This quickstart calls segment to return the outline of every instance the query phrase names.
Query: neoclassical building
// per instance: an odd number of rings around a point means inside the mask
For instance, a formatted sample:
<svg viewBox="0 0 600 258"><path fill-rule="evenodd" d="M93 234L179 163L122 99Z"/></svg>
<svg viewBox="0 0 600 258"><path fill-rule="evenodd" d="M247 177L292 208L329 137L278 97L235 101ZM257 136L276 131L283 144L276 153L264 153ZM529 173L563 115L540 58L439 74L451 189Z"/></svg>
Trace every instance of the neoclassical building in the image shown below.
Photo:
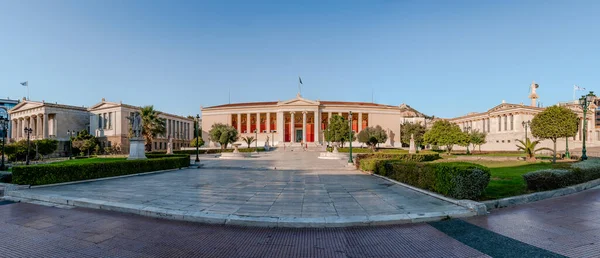
<svg viewBox="0 0 600 258"><path fill-rule="evenodd" d="M65 148L65 142L69 142L69 136L67 132L72 130L79 131L88 128L89 118L89 114L86 108L42 101L40 102L23 99L20 103L8 110L11 120L11 141L17 141L26 139L27 135L24 131L25 128L31 128L33 132L29 135L31 140L36 140L50 138L60 141L58 152L62 152Z"/></svg>
<svg viewBox="0 0 600 258"><path fill-rule="evenodd" d="M388 140L384 145L390 147L400 147L400 124L406 121L425 123L425 116L407 105L403 104L399 106L386 105L374 103L312 100L302 98L299 93L295 98L283 101L236 103L201 108L202 116L202 134L207 146L213 147L219 144L209 140L208 132L213 124L218 123L228 124L237 129L241 136L258 136L258 146L264 145L268 137L271 145L277 146L288 145L298 145L303 142L312 145L322 145L324 141L324 132L328 125L329 118L336 114L348 119L351 110L352 131L359 132L366 127L380 125L388 132Z"/></svg>
<svg viewBox="0 0 600 258"><path fill-rule="evenodd" d="M539 97L535 90L540 86L534 82L531 85L531 93L529 97L531 101L531 105L502 103L484 112L475 112L448 120L458 125L462 130L476 130L487 133L487 143L481 146L481 151L517 151L516 140L524 140L526 131L524 124L531 121L535 115L546 109L538 106L537 100ZM568 144L570 149L581 148L583 140L583 124L587 122L587 146L594 146L600 145L600 131L596 129L596 111L597 107L595 103L591 103L585 119L583 117L583 109L576 101L557 103L574 111L579 117L579 130L575 137L569 139ZM566 146L566 139L559 139L557 142L557 151L565 152ZM551 140L545 140L537 147L543 147L554 148ZM527 136L533 139L530 128L527 128ZM465 148L455 147L457 149L463 149Z"/></svg>
<svg viewBox="0 0 600 258"><path fill-rule="evenodd" d="M104 147L118 148L124 153L129 153L129 134L131 126L128 119L133 113L141 111L141 107L113 102L109 102L102 98L102 101L90 107L88 110L90 114L89 119L90 133L98 137ZM159 112L159 117L165 119L166 125L166 134L158 136L152 143L152 150L163 150L167 149L167 143L171 137L174 150L189 146L190 141L193 137L194 123L194 119L161 112Z"/></svg>

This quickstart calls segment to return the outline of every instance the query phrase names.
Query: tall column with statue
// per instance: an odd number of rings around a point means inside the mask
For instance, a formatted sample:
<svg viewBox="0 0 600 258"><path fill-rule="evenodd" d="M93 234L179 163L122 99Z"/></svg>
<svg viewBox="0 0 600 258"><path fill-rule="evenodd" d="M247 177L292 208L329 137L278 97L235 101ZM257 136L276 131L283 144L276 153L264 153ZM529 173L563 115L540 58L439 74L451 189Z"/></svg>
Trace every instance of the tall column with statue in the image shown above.
<svg viewBox="0 0 600 258"><path fill-rule="evenodd" d="M130 160L148 159L145 155L145 140L142 134L143 122L141 116L139 112L135 112L132 117L127 117L131 125L132 133L129 139L130 145L130 150L129 155L127 159Z"/></svg>

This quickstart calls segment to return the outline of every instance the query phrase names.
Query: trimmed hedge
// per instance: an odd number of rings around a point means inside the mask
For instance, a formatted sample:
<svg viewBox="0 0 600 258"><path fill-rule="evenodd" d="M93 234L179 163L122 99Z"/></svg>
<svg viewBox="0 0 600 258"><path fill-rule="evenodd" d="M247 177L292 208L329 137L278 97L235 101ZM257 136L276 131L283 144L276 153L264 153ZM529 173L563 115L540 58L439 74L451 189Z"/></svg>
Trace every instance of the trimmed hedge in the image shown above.
<svg viewBox="0 0 600 258"><path fill-rule="evenodd" d="M190 163L190 158L186 155L166 155L146 154L149 159L143 160L127 160L112 162L101 163L71 164L52 164L25 166L17 166L13 167L12 171L13 176L12 180L14 184L27 185L40 185L76 181L141 173L162 170L188 167Z"/></svg>
<svg viewBox="0 0 600 258"><path fill-rule="evenodd" d="M590 159L585 161L574 163L569 166L560 166L561 169L553 169L541 170L527 173L523 175L525 181L529 190L536 191L543 191L556 189L582 183L600 178L600 159Z"/></svg>
<svg viewBox="0 0 600 258"><path fill-rule="evenodd" d="M358 154L355 159L356 163L355 164L357 168L366 171L374 171L377 160L389 160L404 161L423 162L436 160L440 158L438 153L422 153L412 154L404 153L400 154L382 153L372 153L368 154Z"/></svg>
<svg viewBox="0 0 600 258"><path fill-rule="evenodd" d="M464 162L423 163L410 161L390 160L376 159L373 164L374 169L374 173L393 179L397 181L442 194L457 199L476 199L480 197L490 180L490 172L489 168L476 164ZM371 160L366 161L371 164Z"/></svg>
<svg viewBox="0 0 600 258"><path fill-rule="evenodd" d="M233 152L234 149L199 149L199 154L216 154L224 152ZM178 150L172 152L175 154L182 154L193 155L197 154L195 149L193 150ZM239 152L247 153L248 152L254 152L256 148L239 148ZM166 154L166 151L154 151L146 154L147 157L148 155L149 154ZM265 151L265 147L258 147L258 151L261 152Z"/></svg>

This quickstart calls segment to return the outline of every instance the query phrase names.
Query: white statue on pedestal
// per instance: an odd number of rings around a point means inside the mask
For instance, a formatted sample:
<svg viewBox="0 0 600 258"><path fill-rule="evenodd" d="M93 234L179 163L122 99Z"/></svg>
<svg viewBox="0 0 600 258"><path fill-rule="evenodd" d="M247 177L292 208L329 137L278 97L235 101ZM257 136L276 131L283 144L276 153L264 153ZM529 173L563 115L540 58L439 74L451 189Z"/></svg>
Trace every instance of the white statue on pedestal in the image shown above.
<svg viewBox="0 0 600 258"><path fill-rule="evenodd" d="M415 154L416 152L416 150L414 138L414 134L411 134L409 150L410 155L411 154Z"/></svg>
<svg viewBox="0 0 600 258"><path fill-rule="evenodd" d="M173 154L173 149L172 145L173 147L172 139L170 136L167 144L167 149L166 154Z"/></svg>

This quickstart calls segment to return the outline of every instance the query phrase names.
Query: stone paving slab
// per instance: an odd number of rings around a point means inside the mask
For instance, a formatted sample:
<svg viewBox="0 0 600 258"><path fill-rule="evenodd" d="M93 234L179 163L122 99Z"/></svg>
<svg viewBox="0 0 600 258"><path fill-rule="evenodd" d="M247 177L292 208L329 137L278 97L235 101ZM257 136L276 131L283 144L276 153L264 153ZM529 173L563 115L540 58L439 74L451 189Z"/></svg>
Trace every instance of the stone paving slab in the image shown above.
<svg viewBox="0 0 600 258"><path fill-rule="evenodd" d="M462 217L476 215L471 210L415 191L388 181L345 168L335 161L320 162L321 169L297 170L252 169L270 162L276 163L286 161L288 166L301 167L305 163L316 160L316 153L283 153L257 160L260 164L249 162L245 165L253 168L224 169L212 168L208 165L201 169L190 169L132 177L29 189L8 192L9 198L26 201L30 200L43 201L59 204L132 213L148 216L220 224L251 225L277 227L318 227L405 223L439 220L450 217Z"/></svg>

